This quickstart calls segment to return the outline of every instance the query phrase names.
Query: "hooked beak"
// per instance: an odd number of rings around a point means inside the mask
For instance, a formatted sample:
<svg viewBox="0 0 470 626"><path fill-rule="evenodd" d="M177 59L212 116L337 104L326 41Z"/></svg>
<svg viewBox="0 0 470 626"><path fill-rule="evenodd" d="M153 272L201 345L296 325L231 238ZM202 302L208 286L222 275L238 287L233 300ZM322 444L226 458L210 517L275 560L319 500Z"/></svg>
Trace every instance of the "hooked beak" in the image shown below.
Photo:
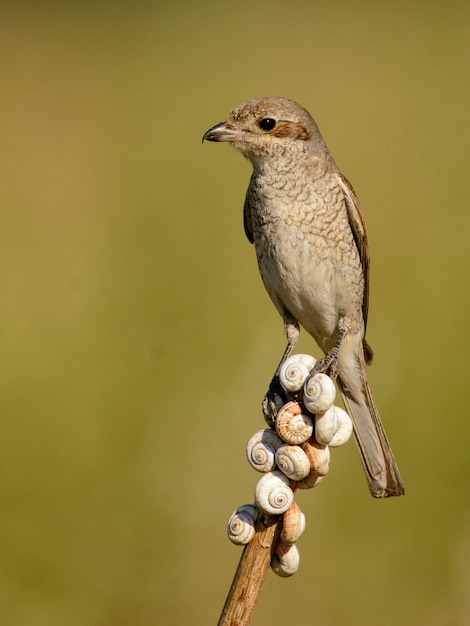
<svg viewBox="0 0 470 626"><path fill-rule="evenodd" d="M202 143L205 140L215 142L234 142L240 140L240 131L229 126L227 122L222 122L210 128L203 136Z"/></svg>

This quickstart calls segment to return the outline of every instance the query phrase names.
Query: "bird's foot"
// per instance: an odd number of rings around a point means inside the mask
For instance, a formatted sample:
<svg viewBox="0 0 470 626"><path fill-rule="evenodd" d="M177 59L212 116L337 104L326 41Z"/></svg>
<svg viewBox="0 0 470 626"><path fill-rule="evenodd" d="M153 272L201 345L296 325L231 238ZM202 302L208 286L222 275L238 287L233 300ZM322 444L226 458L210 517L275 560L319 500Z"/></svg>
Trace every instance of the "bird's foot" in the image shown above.
<svg viewBox="0 0 470 626"><path fill-rule="evenodd" d="M335 346L321 359L316 362L310 373L310 377L317 373L325 373L335 382L339 372L339 355L340 349L348 333L347 327L345 319L341 319L339 325L339 334Z"/></svg>
<svg viewBox="0 0 470 626"><path fill-rule="evenodd" d="M339 353L339 346L336 346L326 354L323 358L318 360L315 365L310 372L309 378L317 373L324 373L330 377L335 382L338 375Z"/></svg>
<svg viewBox="0 0 470 626"><path fill-rule="evenodd" d="M271 381L267 392L262 402L262 409L265 420L270 427L274 427L275 420L278 412L278 408L288 401L288 395L279 382L279 376L275 375Z"/></svg>

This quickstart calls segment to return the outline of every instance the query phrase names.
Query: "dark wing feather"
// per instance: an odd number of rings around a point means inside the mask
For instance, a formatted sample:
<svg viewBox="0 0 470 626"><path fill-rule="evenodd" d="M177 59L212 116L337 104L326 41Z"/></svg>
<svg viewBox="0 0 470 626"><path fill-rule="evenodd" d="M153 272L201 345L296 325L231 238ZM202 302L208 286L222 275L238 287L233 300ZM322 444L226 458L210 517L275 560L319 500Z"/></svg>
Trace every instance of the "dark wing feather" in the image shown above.
<svg viewBox="0 0 470 626"><path fill-rule="evenodd" d="M251 211L250 198L250 188L248 188L245 199L243 213L244 225L244 229L247 237L250 243L254 243L254 239L253 235Z"/></svg>
<svg viewBox="0 0 470 626"><path fill-rule="evenodd" d="M364 323L364 328L366 328L367 323L369 299L369 277L370 259L367 232L364 217L361 211L358 199L352 186L346 177L342 174L338 172L339 183L344 195L346 204L349 221L357 247L361 261L364 279L363 313Z"/></svg>

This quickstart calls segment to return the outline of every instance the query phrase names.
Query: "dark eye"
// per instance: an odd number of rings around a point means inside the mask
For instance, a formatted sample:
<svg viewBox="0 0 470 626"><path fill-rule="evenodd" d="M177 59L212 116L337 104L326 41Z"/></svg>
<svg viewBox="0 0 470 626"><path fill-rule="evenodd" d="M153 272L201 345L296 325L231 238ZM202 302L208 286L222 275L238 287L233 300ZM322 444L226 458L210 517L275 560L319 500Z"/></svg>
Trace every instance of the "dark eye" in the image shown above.
<svg viewBox="0 0 470 626"><path fill-rule="evenodd" d="M276 124L276 120L275 120L271 118L262 118L258 123L259 127L263 130L265 131L269 131L273 129L274 128Z"/></svg>

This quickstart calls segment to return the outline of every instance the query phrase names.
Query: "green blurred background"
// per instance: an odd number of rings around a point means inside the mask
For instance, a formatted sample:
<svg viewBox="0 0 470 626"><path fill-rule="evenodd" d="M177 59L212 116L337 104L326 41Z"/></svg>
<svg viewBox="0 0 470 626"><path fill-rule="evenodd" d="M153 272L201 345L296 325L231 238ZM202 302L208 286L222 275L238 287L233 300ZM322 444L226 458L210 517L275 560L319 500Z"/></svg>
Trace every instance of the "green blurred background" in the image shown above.
<svg viewBox="0 0 470 626"><path fill-rule="evenodd" d="M235 506L252 500L257 475L246 464L243 447L251 434L263 425L259 404L284 345L282 323L261 285L254 255L242 228L242 205L251 167L225 145L201 144L202 133L247 99L276 94L298 100L313 113L339 166L353 182L366 214L371 242L372 272L369 338L377 356L369 377L406 484L406 498L375 502L368 493L354 443L334 451L330 474L317 490L297 494L309 526L299 545L302 560L300 572L288 581L268 575L252 624L396 625L462 625L470 623L470 577L469 424L467 415L470 191L468 182L469 44L470 5L463 1L331 2L205 2L127 2L3 3L0 10L1 244L0 620L3 626L208 626L216 624L241 552L226 540L225 523ZM319 353L311 338L303 336L299 350Z"/></svg>

